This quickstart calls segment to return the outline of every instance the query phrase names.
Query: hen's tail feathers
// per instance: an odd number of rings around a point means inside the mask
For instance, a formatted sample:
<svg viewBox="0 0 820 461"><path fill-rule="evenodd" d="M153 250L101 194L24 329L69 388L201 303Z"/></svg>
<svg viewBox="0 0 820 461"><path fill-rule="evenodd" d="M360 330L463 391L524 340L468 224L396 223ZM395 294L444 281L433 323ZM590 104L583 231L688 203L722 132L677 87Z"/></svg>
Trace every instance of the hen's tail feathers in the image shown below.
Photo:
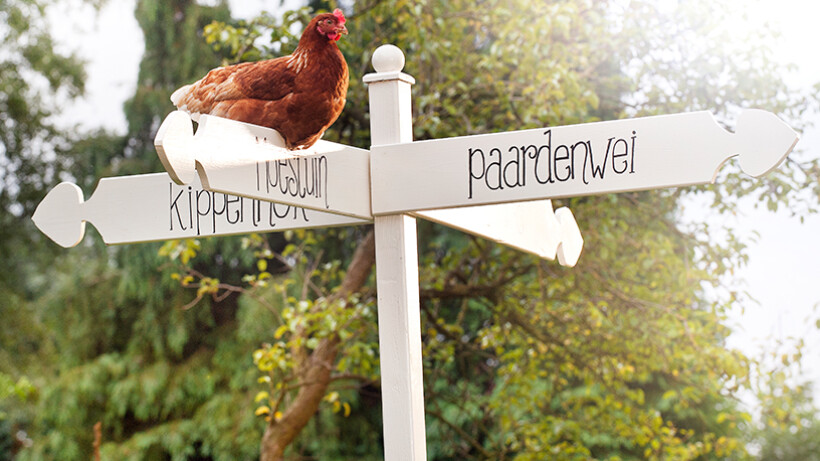
<svg viewBox="0 0 820 461"><path fill-rule="evenodd" d="M192 112L188 107L187 103L183 103L183 101L188 95L194 84L190 84L182 87L173 92L170 98L171 102L180 110L187 112L191 115L192 120L198 121L200 113L196 112Z"/></svg>
<svg viewBox="0 0 820 461"><path fill-rule="evenodd" d="M178 108L182 110L186 110L188 108L180 106L181 101L186 97L193 85L186 85L181 87L172 93L170 97L171 102ZM187 106L185 103L183 106Z"/></svg>

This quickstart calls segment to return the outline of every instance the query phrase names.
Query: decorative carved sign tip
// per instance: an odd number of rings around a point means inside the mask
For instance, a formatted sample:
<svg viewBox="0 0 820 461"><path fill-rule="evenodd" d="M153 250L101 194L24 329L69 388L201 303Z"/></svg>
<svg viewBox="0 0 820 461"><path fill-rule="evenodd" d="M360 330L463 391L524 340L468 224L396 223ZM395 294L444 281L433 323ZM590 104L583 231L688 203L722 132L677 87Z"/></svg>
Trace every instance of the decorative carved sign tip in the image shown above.
<svg viewBox="0 0 820 461"><path fill-rule="evenodd" d="M249 198L276 202L364 219L372 219L370 208L370 182L369 151L321 140L306 150L289 151L279 133L271 129L218 117L203 115L198 118L199 127L194 135L192 121L187 113L176 111L168 115L159 130L155 140L157 153L170 176L179 184L190 184L198 173L202 186L210 190Z"/></svg>
<svg viewBox="0 0 820 461"><path fill-rule="evenodd" d="M577 262L583 247L583 240L578 226L573 215L568 208L563 207L554 212L550 199L517 203L502 204L414 212L413 215L506 245L551 261L558 258L560 264L571 267Z"/></svg>
<svg viewBox="0 0 820 461"><path fill-rule="evenodd" d="M571 210L567 207L560 207L554 214L560 226L561 242L557 250L558 261L562 265L568 267L574 267L579 259L583 246L583 239L578 225Z"/></svg>
<svg viewBox="0 0 820 461"><path fill-rule="evenodd" d="M52 189L40 203L32 216L32 220L38 229L58 244L66 248L74 246L82 240L85 230L85 222L81 216L81 206L84 202L82 190L73 183L63 182Z"/></svg>
<svg viewBox="0 0 820 461"><path fill-rule="evenodd" d="M757 109L747 109L742 112L738 118L735 137L737 145L736 150L739 154L738 161L743 172L754 177L760 177L770 172L780 165L787 155L792 152L799 139L798 134L777 116L770 112Z"/></svg>
<svg viewBox="0 0 820 461"><path fill-rule="evenodd" d="M196 177L190 185L178 185L165 173L102 178L89 200L83 202L83 194L79 187L71 183L63 183L54 188L41 202L32 218L36 226L52 240L64 247L73 247L82 240L86 223L93 224L106 244L117 244L262 232L268 232L292 229L362 224L368 221L284 204L262 201L215 192L203 189Z"/></svg>
<svg viewBox="0 0 820 461"><path fill-rule="evenodd" d="M155 137L154 144L160 160L169 175L176 183L181 185L188 184L194 181L196 174L196 164L194 154L192 150L194 134L192 121L187 113L180 111L174 111L167 116L161 125Z"/></svg>

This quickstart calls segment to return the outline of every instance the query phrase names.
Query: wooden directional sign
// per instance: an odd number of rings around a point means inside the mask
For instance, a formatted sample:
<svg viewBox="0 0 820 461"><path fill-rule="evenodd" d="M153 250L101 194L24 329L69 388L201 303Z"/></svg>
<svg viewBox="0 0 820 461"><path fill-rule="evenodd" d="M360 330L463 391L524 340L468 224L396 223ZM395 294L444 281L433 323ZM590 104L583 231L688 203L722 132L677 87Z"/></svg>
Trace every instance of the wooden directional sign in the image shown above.
<svg viewBox="0 0 820 461"><path fill-rule="evenodd" d="M577 263L583 246L583 241L579 228L571 211L566 206L554 211L550 199L512 204L504 204L415 212L413 215L489 239L494 241L546 259L557 259L561 265L572 267Z"/></svg>
<svg viewBox="0 0 820 461"><path fill-rule="evenodd" d="M374 222L382 372L385 459L423 461L426 457L419 311L415 215L473 233L572 266L577 261L583 242L571 212L566 207L553 212L550 198L688 185L714 181L720 166L737 154L742 170L757 177L776 167L795 145L798 136L773 114L758 109L742 112L734 135L721 128L708 111L419 142L412 142L411 77L403 74L404 56L396 46L384 45L372 54L375 73L364 77L370 91L372 151L320 141L307 151L289 152L276 131L203 114L196 135L189 115L173 111L162 124L154 142L167 173L102 179L92 197L84 203L82 191L72 183L61 183L42 200L32 219L45 234L64 247L76 245L83 237L85 222L93 222L107 244Z"/></svg>
<svg viewBox="0 0 820 461"><path fill-rule="evenodd" d="M276 131L219 117L201 116L198 130L194 136L190 116L178 111L170 113L163 123L155 139L158 154L169 175L182 185L201 177L205 189L236 195L332 212L364 219L370 219L369 165L370 159L368 151L328 142L319 142L307 153L286 150L280 135ZM478 207L471 211L416 213L417 216L504 244L547 259L558 259L561 264L571 266L577 262L583 243L577 224L568 209L555 214L548 200L533 204L511 204L505 207Z"/></svg>
<svg viewBox="0 0 820 461"><path fill-rule="evenodd" d="M760 110L747 110L741 114L734 135L720 127L708 111L622 120L372 147L372 206L374 215L444 208L670 187L713 182L721 165L737 154L742 171L753 176L760 176L775 168L793 148L798 139L797 134L773 114Z"/></svg>
<svg viewBox="0 0 820 461"><path fill-rule="evenodd" d="M84 202L82 190L74 184L65 182L52 189L39 205L32 218L36 226L51 239L65 247L76 246L84 236L86 222L91 222L97 229L107 245L194 237L277 231L290 229L358 224L369 221L334 214L218 193L203 189L196 178L190 185L179 186L165 173L150 174L101 179L91 198Z"/></svg>
<svg viewBox="0 0 820 461"><path fill-rule="evenodd" d="M178 111L170 113L161 126L155 139L158 154L169 175L181 184L191 183L198 174L205 189L251 198L286 204L370 220L370 176L368 151L325 141L319 141L307 151L288 151L281 137L275 130L207 115L200 116L198 130L194 135L192 122L188 114Z"/></svg>
<svg viewBox="0 0 820 461"><path fill-rule="evenodd" d="M73 183L60 183L40 203L32 218L36 226L52 240L64 247L76 246L84 237L86 221L95 225L106 244L120 244L184 238L228 235L306 228L366 224L368 220L210 191L203 188L196 177L190 185L179 185L164 173L101 179L91 198L84 202L82 190ZM441 210L416 213L420 217L468 232L549 259L558 259L562 265L572 266L577 262L583 243L577 224L568 208L553 211L549 200L521 204L524 208L517 209L506 206L473 207L455 210Z"/></svg>

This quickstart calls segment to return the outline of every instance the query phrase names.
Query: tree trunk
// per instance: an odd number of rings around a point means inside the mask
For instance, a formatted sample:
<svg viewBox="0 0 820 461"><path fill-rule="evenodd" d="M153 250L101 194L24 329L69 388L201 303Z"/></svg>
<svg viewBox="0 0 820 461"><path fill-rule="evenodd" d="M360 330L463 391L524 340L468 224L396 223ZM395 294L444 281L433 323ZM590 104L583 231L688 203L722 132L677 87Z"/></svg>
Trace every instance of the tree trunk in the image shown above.
<svg viewBox="0 0 820 461"><path fill-rule="evenodd" d="M280 461L284 459L284 451L307 424L318 409L330 383L335 361L339 351L339 340L336 335L322 340L301 365L300 378L301 386L293 401L277 422L273 417L266 428L262 439L260 461ZM358 291L364 286L375 262L374 232L371 230L359 245L355 252L340 289L329 302L339 298L345 298Z"/></svg>

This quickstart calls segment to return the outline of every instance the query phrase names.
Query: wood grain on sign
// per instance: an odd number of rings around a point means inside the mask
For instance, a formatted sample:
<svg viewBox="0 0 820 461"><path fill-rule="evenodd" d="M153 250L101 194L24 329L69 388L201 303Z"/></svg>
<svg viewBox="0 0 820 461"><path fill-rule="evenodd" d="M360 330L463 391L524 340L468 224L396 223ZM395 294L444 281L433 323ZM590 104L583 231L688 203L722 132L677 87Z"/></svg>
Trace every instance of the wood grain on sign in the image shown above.
<svg viewBox="0 0 820 461"><path fill-rule="evenodd" d="M550 199L510 204L501 204L415 212L415 216L430 220L475 235L497 242L546 259L558 259L560 264L571 267L577 263L583 246L583 238L572 213L566 206L554 211Z"/></svg>
<svg viewBox="0 0 820 461"><path fill-rule="evenodd" d="M190 185L179 185L164 173L101 179L89 201L84 201L81 189L73 183L61 183L49 192L38 206L32 218L36 226L52 240L64 247L75 246L83 239L86 221L96 227L106 244L116 244L198 237L277 231L291 229L359 224L369 221L334 214L304 209L289 205L262 201L204 190L196 177Z"/></svg>
<svg viewBox="0 0 820 461"><path fill-rule="evenodd" d="M181 184L190 183L198 174L205 189L251 198L275 202L366 219L371 219L369 151L326 141L319 141L309 149L301 151L287 151L280 135L272 129L203 114L199 120L199 127L195 135L189 114L177 111L168 115L159 130L155 142L158 154L169 175Z"/></svg>
<svg viewBox="0 0 820 461"><path fill-rule="evenodd" d="M797 133L773 114L760 110L746 110L740 114L735 134L724 130L708 111L621 120L371 147L372 203L374 215L455 207L681 186L713 182L720 167L731 157L739 154L739 163L743 171L753 176L763 175L777 166L793 148L798 139Z"/></svg>

